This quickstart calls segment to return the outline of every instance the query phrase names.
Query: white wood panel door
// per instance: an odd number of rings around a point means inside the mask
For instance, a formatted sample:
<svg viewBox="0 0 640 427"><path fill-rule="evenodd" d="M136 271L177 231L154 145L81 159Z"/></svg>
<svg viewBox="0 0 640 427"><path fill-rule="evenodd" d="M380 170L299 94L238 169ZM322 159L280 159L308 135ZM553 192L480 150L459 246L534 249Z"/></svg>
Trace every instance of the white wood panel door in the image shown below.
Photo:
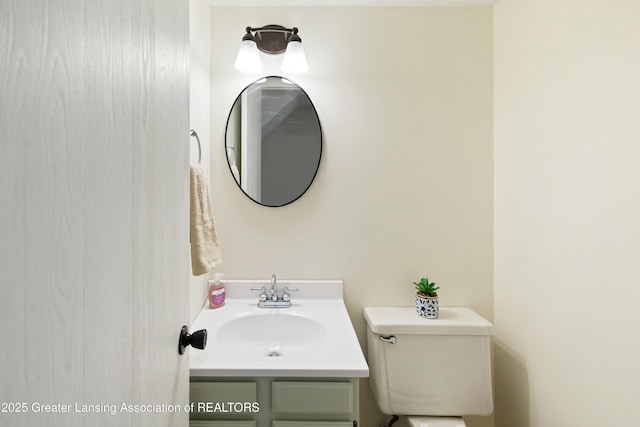
<svg viewBox="0 0 640 427"><path fill-rule="evenodd" d="M0 323L3 333L0 349L0 426L188 426L188 414L183 410L188 401L188 355L177 355L179 327L188 323L188 43L188 2L183 0L1 0L0 9Z"/></svg>

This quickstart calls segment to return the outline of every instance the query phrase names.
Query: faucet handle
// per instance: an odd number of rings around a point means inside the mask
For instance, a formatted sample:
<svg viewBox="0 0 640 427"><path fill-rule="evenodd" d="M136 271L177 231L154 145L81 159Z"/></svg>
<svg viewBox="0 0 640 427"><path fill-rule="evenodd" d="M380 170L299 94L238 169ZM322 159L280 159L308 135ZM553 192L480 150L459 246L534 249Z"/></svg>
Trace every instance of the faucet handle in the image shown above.
<svg viewBox="0 0 640 427"><path fill-rule="evenodd" d="M260 293L259 297L260 301L266 301L267 297L267 294L266 287L253 287L249 289L252 291L260 291Z"/></svg>
<svg viewBox="0 0 640 427"><path fill-rule="evenodd" d="M285 301L290 301L290 292L298 291L299 290L298 288L294 288L284 287L282 296L282 300Z"/></svg>

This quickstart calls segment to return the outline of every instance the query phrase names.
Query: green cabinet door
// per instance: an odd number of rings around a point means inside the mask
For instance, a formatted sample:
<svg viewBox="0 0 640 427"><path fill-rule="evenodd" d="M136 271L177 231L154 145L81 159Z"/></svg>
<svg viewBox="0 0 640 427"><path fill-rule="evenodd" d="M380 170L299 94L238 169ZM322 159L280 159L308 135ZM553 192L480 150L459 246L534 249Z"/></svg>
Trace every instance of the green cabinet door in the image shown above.
<svg viewBox="0 0 640 427"><path fill-rule="evenodd" d="M255 421L231 421L201 420L191 420L188 427L256 427Z"/></svg>
<svg viewBox="0 0 640 427"><path fill-rule="evenodd" d="M306 382L274 381L272 385L272 410L276 418L285 418L298 417L304 415L314 418L319 416L323 419L329 418L333 420L348 420L353 419L354 406L353 397L353 385L349 382Z"/></svg>

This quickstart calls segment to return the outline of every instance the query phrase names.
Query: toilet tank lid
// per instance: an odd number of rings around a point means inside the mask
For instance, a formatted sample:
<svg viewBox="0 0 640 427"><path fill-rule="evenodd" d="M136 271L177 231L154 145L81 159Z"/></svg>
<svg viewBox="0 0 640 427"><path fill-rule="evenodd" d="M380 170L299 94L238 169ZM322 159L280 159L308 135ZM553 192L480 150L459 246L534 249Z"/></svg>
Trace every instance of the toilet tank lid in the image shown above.
<svg viewBox="0 0 640 427"><path fill-rule="evenodd" d="M491 335L493 331L493 324L468 307L440 307L438 319L428 319L418 316L414 307L364 307L364 315L369 327L374 333L383 334L414 334L437 335Z"/></svg>

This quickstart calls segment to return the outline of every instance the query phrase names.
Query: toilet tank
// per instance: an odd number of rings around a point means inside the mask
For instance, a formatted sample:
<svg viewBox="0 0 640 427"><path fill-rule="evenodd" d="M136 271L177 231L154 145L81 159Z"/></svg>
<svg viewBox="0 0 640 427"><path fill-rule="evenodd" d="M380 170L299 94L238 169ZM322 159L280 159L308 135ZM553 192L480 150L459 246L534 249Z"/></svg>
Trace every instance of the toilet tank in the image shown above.
<svg viewBox="0 0 640 427"><path fill-rule="evenodd" d="M364 313L367 324L368 360L370 371L370 383L373 394L382 412L391 415L425 415L444 416L489 415L493 410L490 347L490 336L493 330L492 324L467 307L440 307L438 319L426 319L417 315L414 307L365 307Z"/></svg>

